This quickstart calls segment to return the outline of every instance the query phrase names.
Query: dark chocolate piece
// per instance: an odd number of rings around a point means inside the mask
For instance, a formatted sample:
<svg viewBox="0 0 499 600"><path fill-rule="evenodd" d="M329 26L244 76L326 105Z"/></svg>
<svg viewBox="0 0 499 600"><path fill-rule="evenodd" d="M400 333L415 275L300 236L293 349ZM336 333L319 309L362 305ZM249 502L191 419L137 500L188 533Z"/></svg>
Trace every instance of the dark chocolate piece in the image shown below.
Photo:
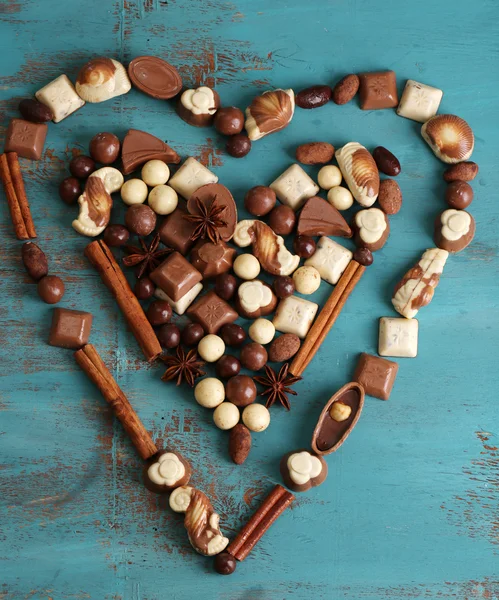
<svg viewBox="0 0 499 600"><path fill-rule="evenodd" d="M225 210L220 214L220 218L227 224L219 229L220 236L223 241L228 241L232 238L237 222L237 208L233 197L231 193L224 185L216 183L203 185L192 194L187 203L187 209L189 213L197 215L202 214L197 204L200 203L209 208L215 200L218 207L225 207Z"/></svg>
<svg viewBox="0 0 499 600"><path fill-rule="evenodd" d="M154 270L150 273L150 277L158 287L164 291L174 302L181 298L199 282L202 280L201 273L196 269L178 252L174 252Z"/></svg>
<svg viewBox="0 0 499 600"><path fill-rule="evenodd" d="M77 200L82 193L82 190L80 182L76 177L67 177L60 182L59 189L59 196L66 204L70 205L75 204Z"/></svg>
<svg viewBox="0 0 499 600"><path fill-rule="evenodd" d="M474 195L472 187L466 182L457 180L450 183L447 187L445 195L445 199L450 208L461 210L466 209L471 204Z"/></svg>
<svg viewBox="0 0 499 600"><path fill-rule="evenodd" d="M293 248L295 253L302 258L309 258L315 253L316 249L316 243L314 239L308 235L297 235L293 243Z"/></svg>
<svg viewBox="0 0 499 600"><path fill-rule="evenodd" d="M158 340L163 348L171 349L176 347L180 344L181 334L179 328L175 324L171 323L165 323L159 327L156 333Z"/></svg>
<svg viewBox="0 0 499 600"><path fill-rule="evenodd" d="M25 120L15 118L11 120L6 133L4 151L6 152L15 152L21 157L33 160L39 160L42 155L48 128L46 124L40 123L35 123Z"/></svg>
<svg viewBox="0 0 499 600"><path fill-rule="evenodd" d="M95 171L96 167L95 161L91 157L83 155L80 155L75 157L71 160L69 165L69 169L72 175L77 178L83 179L88 177L91 173Z"/></svg>
<svg viewBox="0 0 499 600"><path fill-rule="evenodd" d="M360 84L359 95L360 93L360 105L363 110L370 110L392 108L398 107L398 97L395 72L390 70L381 72L369 72L359 74Z"/></svg>
<svg viewBox="0 0 499 600"><path fill-rule="evenodd" d="M307 200L302 209L298 220L297 235L320 236L335 236L348 238L352 236L352 231L348 224L338 210L327 201L319 197L315 196Z"/></svg>
<svg viewBox="0 0 499 600"><path fill-rule="evenodd" d="M243 347L240 354L240 359L243 366L250 371L258 371L264 367L268 360L268 353L264 346L256 342L250 342Z"/></svg>
<svg viewBox="0 0 499 600"><path fill-rule="evenodd" d="M155 159L163 160L166 164L178 164L182 158L170 147L164 142L158 138L146 132L134 129L130 129L123 140L121 157L123 165L123 174L129 174L147 161Z"/></svg>
<svg viewBox="0 0 499 600"><path fill-rule="evenodd" d="M133 85L142 92L154 98L167 100L175 96L182 90L182 80L176 68L167 62L157 57L151 56L138 56L129 63L128 70L128 74Z"/></svg>
<svg viewBox="0 0 499 600"><path fill-rule="evenodd" d="M223 552L215 556L214 564L214 568L217 573L223 575L230 575L236 570L237 562L235 558L231 554L227 552Z"/></svg>
<svg viewBox="0 0 499 600"><path fill-rule="evenodd" d="M65 291L65 287L64 283L60 277L52 275L48 275L39 280L37 290L39 296L46 304L56 304L63 298Z"/></svg>
<svg viewBox="0 0 499 600"><path fill-rule="evenodd" d="M237 347L241 345L245 341L246 337L246 333L242 327L234 323L230 323L223 326L220 331L220 335L227 346Z"/></svg>
<svg viewBox="0 0 499 600"><path fill-rule="evenodd" d="M241 133L228 137L225 147L228 154L235 158L241 158L247 155L251 150L252 145L251 141L249 137L243 133Z"/></svg>
<svg viewBox="0 0 499 600"><path fill-rule="evenodd" d="M230 270L232 266L236 252L234 248L229 247L225 242L221 241L215 244L208 240L200 240L193 249L190 258L191 263L197 270L201 272L203 279L207 279L215 277Z"/></svg>
<svg viewBox="0 0 499 600"><path fill-rule="evenodd" d="M289 235L294 230L296 223L296 215L294 210L287 205L279 204L272 209L268 217L268 223L272 230L278 235Z"/></svg>
<svg viewBox="0 0 499 600"><path fill-rule="evenodd" d="M234 322L238 318L238 314L234 311L230 305L221 298L214 292L214 291L210 291L192 305L187 309L187 314L195 321L202 325L204 331L208 334L216 334L223 325Z"/></svg>
<svg viewBox="0 0 499 600"><path fill-rule="evenodd" d="M172 316L172 307L167 301L163 300L155 300L147 307L146 315L151 325L155 326L159 326L165 324L169 322Z"/></svg>
<svg viewBox="0 0 499 600"><path fill-rule="evenodd" d="M54 309L49 340L49 345L71 349L79 349L83 346L88 343L93 317L91 313L80 311L61 308Z"/></svg>
<svg viewBox="0 0 499 600"><path fill-rule="evenodd" d="M51 109L47 106L36 100L30 98L21 100L18 106L19 111L25 120L35 123L45 123L53 119L53 114Z"/></svg>
<svg viewBox="0 0 499 600"><path fill-rule="evenodd" d="M173 248L185 256L195 242L191 239L192 235L196 227L196 223L189 222L185 217L188 213L184 203L180 200L177 208L164 220L159 229L161 241L166 245Z"/></svg>
<svg viewBox="0 0 499 600"><path fill-rule="evenodd" d="M108 225L104 231L103 238L107 245L111 247L119 247L124 245L128 242L130 235L128 229L124 226L120 224L112 224Z"/></svg>
<svg viewBox="0 0 499 600"><path fill-rule="evenodd" d="M230 378L226 385L226 399L239 407L244 407L254 402L256 398L257 392L256 386L254 380L250 377L246 375L238 375Z"/></svg>
<svg viewBox="0 0 499 600"><path fill-rule="evenodd" d="M235 357L231 355L224 355L216 362L216 370L217 376L223 379L230 379L230 378L238 375L241 369L241 362Z"/></svg>
<svg viewBox="0 0 499 600"><path fill-rule="evenodd" d="M135 205L129 206L125 214L125 224L129 231L141 236L146 236L152 233L156 225L157 218L155 213L149 206L142 204L133 204Z"/></svg>
<svg viewBox="0 0 499 600"><path fill-rule="evenodd" d="M379 170L385 174L391 176L397 176L401 172L401 168L400 163L396 156L388 150L382 146L378 146L373 150L372 155L374 159Z"/></svg>
<svg viewBox="0 0 499 600"><path fill-rule="evenodd" d="M192 346L196 346L205 335L203 327L197 323L188 323L184 328L181 335L183 345Z"/></svg>
<svg viewBox="0 0 499 600"><path fill-rule="evenodd" d="M383 400L388 400L390 396L398 371L398 363L366 353L362 353L359 358L353 379L357 382L362 385L367 395Z"/></svg>
<svg viewBox="0 0 499 600"><path fill-rule="evenodd" d="M228 273L222 273L216 277L215 284L215 292L222 298L227 301L231 300L236 292L237 286L237 282L236 278L232 275Z"/></svg>

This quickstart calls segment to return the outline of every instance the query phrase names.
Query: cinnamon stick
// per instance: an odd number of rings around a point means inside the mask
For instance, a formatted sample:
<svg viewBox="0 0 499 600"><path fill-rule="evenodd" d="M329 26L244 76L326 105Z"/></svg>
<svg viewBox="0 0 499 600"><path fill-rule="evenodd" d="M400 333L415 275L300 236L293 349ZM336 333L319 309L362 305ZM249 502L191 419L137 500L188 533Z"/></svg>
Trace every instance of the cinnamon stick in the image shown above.
<svg viewBox="0 0 499 600"><path fill-rule="evenodd" d="M162 351L161 346L152 327L135 295L129 285L123 272L116 261L108 246L100 239L89 244L85 249L85 254L92 264L96 268L105 284L114 296L128 324L139 344L146 358L150 362L156 359Z"/></svg>
<svg viewBox="0 0 499 600"><path fill-rule="evenodd" d="M141 457L146 460L158 452L157 447L123 392L118 385L93 345L88 344L74 354L76 361L101 392L105 400L111 407L115 415L119 419Z"/></svg>
<svg viewBox="0 0 499 600"><path fill-rule="evenodd" d="M7 158L6 154L2 154L0 157L0 175L6 196L9 209L16 237L20 240L25 240L30 239L23 217L12 180Z"/></svg>
<svg viewBox="0 0 499 600"><path fill-rule="evenodd" d="M10 152L6 154L11 177L24 223L28 234L31 239L36 238L36 233L26 192L20 165L17 153L14 152Z"/></svg>

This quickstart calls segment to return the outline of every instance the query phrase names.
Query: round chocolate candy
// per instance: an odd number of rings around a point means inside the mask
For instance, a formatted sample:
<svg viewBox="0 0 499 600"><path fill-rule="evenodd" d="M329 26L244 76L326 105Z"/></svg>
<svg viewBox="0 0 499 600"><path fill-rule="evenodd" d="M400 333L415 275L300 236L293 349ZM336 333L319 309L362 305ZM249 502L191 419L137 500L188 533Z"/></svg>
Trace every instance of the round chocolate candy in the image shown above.
<svg viewBox="0 0 499 600"><path fill-rule="evenodd" d="M63 281L57 276L47 275L38 282L37 291L40 298L47 304L56 304L63 298L65 291L65 286Z"/></svg>
<svg viewBox="0 0 499 600"><path fill-rule="evenodd" d="M264 186L255 186L246 193L244 200L244 205L246 209L251 215L259 217L268 214L274 207L276 203L276 194L271 188Z"/></svg>
<svg viewBox="0 0 499 600"><path fill-rule="evenodd" d="M246 334L243 328L236 324L233 323L229 324L225 324L220 330L220 335L227 346L235 347L239 346L243 343L246 338Z"/></svg>
<svg viewBox="0 0 499 600"><path fill-rule="evenodd" d="M215 280L215 291L218 296L227 301L231 299L234 295L236 291L237 287L237 282L236 278L232 275L228 273L224 273L217 276Z"/></svg>
<svg viewBox="0 0 499 600"><path fill-rule="evenodd" d="M214 124L216 130L223 135L232 136L240 133L244 126L245 117L243 112L238 107L222 107L215 113Z"/></svg>
<svg viewBox="0 0 499 600"><path fill-rule="evenodd" d="M237 375L238 375L241 369L241 364L239 360L235 357L231 355L224 355L217 361L216 366L216 372L218 376L222 379L228 379Z"/></svg>
<svg viewBox="0 0 499 600"><path fill-rule="evenodd" d="M292 295L295 291L295 287L294 282L292 278L287 276L277 276L274 280L273 284L273 288L276 295L279 299L283 299L288 297Z"/></svg>
<svg viewBox="0 0 499 600"><path fill-rule="evenodd" d="M355 250L353 255L353 259L357 261L360 264L366 267L371 265L373 262L373 255L370 249L364 248L359 248Z"/></svg>
<svg viewBox="0 0 499 600"><path fill-rule="evenodd" d="M81 185L78 179L74 177L68 177L61 181L59 188L59 196L65 203L70 205L76 203L77 199L82 193Z"/></svg>
<svg viewBox="0 0 499 600"><path fill-rule="evenodd" d="M311 237L306 235L301 235L296 237L293 243L294 253L303 258L309 258L315 253L316 249L316 244L315 240Z"/></svg>
<svg viewBox="0 0 499 600"><path fill-rule="evenodd" d="M238 375L229 379L226 385L226 399L239 407L244 407L254 402L256 398L257 391L255 383L252 378L246 375Z"/></svg>
<svg viewBox="0 0 499 600"><path fill-rule="evenodd" d="M214 568L217 573L223 575L229 575L233 573L236 569L237 564L236 560L229 552L223 552L215 556L214 563Z"/></svg>
<svg viewBox="0 0 499 600"><path fill-rule="evenodd" d="M136 297L140 300L146 300L152 297L154 293L155 289L155 285L149 277L143 277L137 280L134 287L134 292Z"/></svg>
<svg viewBox="0 0 499 600"><path fill-rule="evenodd" d="M296 216L294 211L288 206L284 205L280 205L273 208L269 215L268 223L275 233L279 235L289 235L293 230L296 223Z"/></svg>
<svg viewBox="0 0 499 600"><path fill-rule="evenodd" d="M193 346L198 344L200 340L204 337L204 329L200 324L196 323L188 323L184 328L181 335L182 343L187 346Z"/></svg>
<svg viewBox="0 0 499 600"><path fill-rule="evenodd" d="M246 368L252 371L258 371L264 367L268 360L268 354L263 345L255 342L251 342L243 347L240 354L240 360L242 365Z"/></svg>
<svg viewBox="0 0 499 600"><path fill-rule="evenodd" d="M111 247L118 247L123 245L127 243L129 239L130 234L126 227L120 224L110 224L104 231L103 238L106 244Z"/></svg>
<svg viewBox="0 0 499 600"><path fill-rule="evenodd" d="M151 303L146 311L146 315L151 325L155 326L162 325L168 322L171 318L172 314L172 310L171 306L167 301L161 300L156 300Z"/></svg>
<svg viewBox="0 0 499 600"><path fill-rule="evenodd" d="M241 158L245 156L250 152L251 148L251 141L247 135L240 133L229 137L226 143L226 150L229 155L235 158Z"/></svg>
<svg viewBox="0 0 499 600"><path fill-rule="evenodd" d="M103 132L94 136L90 141L89 150L91 157L97 162L106 165L112 164L119 156L120 148L120 142L116 135L108 132Z"/></svg>
<svg viewBox="0 0 499 600"><path fill-rule="evenodd" d="M171 323L167 323L160 326L156 333L158 340L163 348L172 349L170 348L175 348L179 345L181 337L180 330L175 324Z"/></svg>
<svg viewBox="0 0 499 600"><path fill-rule="evenodd" d="M451 208L461 210L466 209L471 204L474 195L473 190L470 184L464 181L457 180L450 183L447 187L445 195L445 199L447 203Z"/></svg>
<svg viewBox="0 0 499 600"><path fill-rule="evenodd" d="M128 208L125 214L125 224L129 231L141 236L147 236L153 231L156 225L156 215L152 209L148 206L143 204L135 204Z"/></svg>
<svg viewBox="0 0 499 600"><path fill-rule="evenodd" d="M95 162L90 156L80 155L75 157L70 161L69 168L70 171L73 176L82 179L87 178L91 173L95 171L96 166Z"/></svg>

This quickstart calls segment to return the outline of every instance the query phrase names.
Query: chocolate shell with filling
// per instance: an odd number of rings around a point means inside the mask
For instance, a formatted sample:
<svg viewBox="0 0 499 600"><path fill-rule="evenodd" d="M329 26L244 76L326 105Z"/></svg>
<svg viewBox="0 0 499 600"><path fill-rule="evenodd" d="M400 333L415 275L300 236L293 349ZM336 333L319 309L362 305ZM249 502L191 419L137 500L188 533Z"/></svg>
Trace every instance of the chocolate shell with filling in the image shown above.
<svg viewBox="0 0 499 600"><path fill-rule="evenodd" d="M335 236L348 238L352 236L352 232L348 224L338 210L322 198L315 196L306 201L300 213L297 229L297 235L320 236Z"/></svg>

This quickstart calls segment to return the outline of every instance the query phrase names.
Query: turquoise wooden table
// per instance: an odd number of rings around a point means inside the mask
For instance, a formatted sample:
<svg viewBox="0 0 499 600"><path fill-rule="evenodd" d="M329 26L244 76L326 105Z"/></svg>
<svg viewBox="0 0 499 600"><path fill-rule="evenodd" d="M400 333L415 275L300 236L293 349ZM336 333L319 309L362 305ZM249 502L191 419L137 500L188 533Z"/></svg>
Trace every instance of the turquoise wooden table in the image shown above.
<svg viewBox="0 0 499 600"><path fill-rule="evenodd" d="M416 2L357 0L265 0L118 0L112 1L0 0L0 137L20 101L63 72L72 78L87 59L100 54L126 62L140 54L158 54L178 66L186 84L215 84L224 104L245 107L257 92L273 87L301 88L316 83L333 83L345 73L388 68L397 71L399 91L409 77L445 90L440 112L452 112L468 120L477 136L473 159L481 165L471 209L477 223L477 238L467 250L449 259L432 304L420 312L419 357L402 360L394 392L388 403L368 398L360 423L345 445L329 459L329 477L323 486L299 497L231 578L223 578L212 572L212 561L195 554L190 547L180 518L169 511L166 500L149 493L140 482L140 460L101 397L74 362L73 353L46 345L52 309L41 302L23 269L3 196L0 211L2 262L0 313L0 599L163 599L219 598L228 600L438 598L499 598L499 496L498 403L499 303L497 121L499 7L496 0L422 0ZM356 103L297 112L289 129L256 143L246 160L231 159L223 151L223 141L214 131L192 128L176 117L172 106L134 91L104 104L90 105L58 125L51 124L44 156L39 163L22 161L40 243L50 257L52 271L65 278L67 293L61 306L94 312L92 339L158 444L169 443L189 457L197 469L196 484L212 496L227 534L234 534L279 476L278 465L282 453L307 444L321 407L333 392L351 378L359 351L376 352L378 317L394 315L390 301L393 285L432 243L433 218L444 206L443 167L419 136L419 125L388 111L362 112ZM402 161L403 211L393 218L390 242L378 253L298 388L289 414L274 406L270 429L254 438L254 448L245 466L235 467L226 456L227 435L213 427L210 414L195 403L191 391L160 382L161 365L148 366L109 293L82 254L87 241L70 227L76 211L60 202L56 191L73 151L85 151L90 138L102 129L122 136L129 127L143 128L166 140L184 156L199 156L232 191L239 203L249 186L269 183L292 162L296 144L321 139L339 146L351 140L389 147ZM323 302L331 288L324 283L315 297ZM112 220L119 221L123 207L117 206Z"/></svg>

